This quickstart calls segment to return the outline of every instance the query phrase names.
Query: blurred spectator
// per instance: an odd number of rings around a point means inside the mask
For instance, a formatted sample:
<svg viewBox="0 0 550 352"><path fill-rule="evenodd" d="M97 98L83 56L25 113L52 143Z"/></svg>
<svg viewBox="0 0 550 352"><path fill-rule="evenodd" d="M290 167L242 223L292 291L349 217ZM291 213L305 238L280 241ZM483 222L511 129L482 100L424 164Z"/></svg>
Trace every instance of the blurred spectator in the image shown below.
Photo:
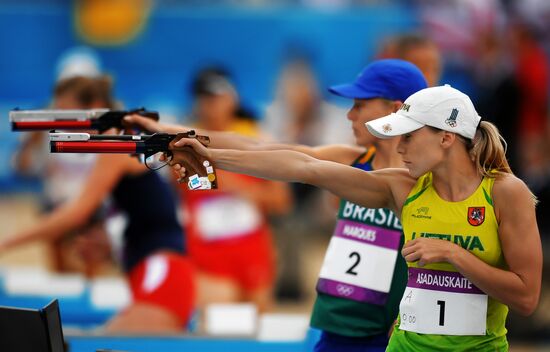
<svg viewBox="0 0 550 352"><path fill-rule="evenodd" d="M547 216L549 209L547 205L550 199L550 169L548 133L548 85L549 79L548 72L549 58L544 52L540 26L524 14L534 9L532 1L503 1L505 25L501 23L478 32L476 39L476 50L477 58L473 63L473 71L477 88L477 97L478 111L483 118L494 122L507 142L509 161L513 171L525 180L540 201L537 207L537 221L543 243L543 249L547 252L547 244L550 232L550 223ZM526 318L510 311L508 328L510 339L528 339L545 338L550 330L550 317L546 308L550 303L550 285L543 276L542 290L539 307L532 317ZM545 272L549 261L545 260Z"/></svg>
<svg viewBox="0 0 550 352"><path fill-rule="evenodd" d="M353 137L348 121L341 117L346 116L346 110L323 101L316 78L306 60L300 57L291 59L283 69L278 84L275 101L267 107L266 114L262 124L263 130L276 140L285 143L313 146L333 144L346 144L353 143ZM298 300L304 297L302 290L303 282L301 248L305 246L304 241L309 241L317 235L330 235L336 210L331 208L325 198L325 194L318 189L309 185L295 183L291 184L295 201L294 210L276 226L278 245L281 256L279 281L277 287L277 296L281 299Z"/></svg>
<svg viewBox="0 0 550 352"><path fill-rule="evenodd" d="M523 178L538 198L539 202L537 206L537 221L542 239L545 257L548 258L548 245L550 237L550 221L548 217L550 197L550 161L549 154L550 148L548 119L549 115L549 58L544 51L535 27L524 18L519 20L513 15L505 42L509 45L512 68L511 74L508 79L514 84L514 95L502 96L493 103L500 106L500 110L505 111L509 109L515 113L515 119L504 125L510 130L509 137L511 151L518 175ZM517 339L522 339L530 341L546 339L550 331L550 315L547 308L550 304L550 283L547 276L543 276L541 295L538 310L528 319L512 312L509 316L509 337ZM548 271L550 262L546 259L544 263L544 271Z"/></svg>
<svg viewBox="0 0 550 352"><path fill-rule="evenodd" d="M501 2L497 0L487 0L483 1L465 0L440 1L435 0L416 0L415 2L423 29L437 45L443 53L447 62L460 65L469 65L476 60L476 44L478 34L496 26L502 25L503 13Z"/></svg>
<svg viewBox="0 0 550 352"><path fill-rule="evenodd" d="M517 129L519 117L520 91L519 85L514 73L514 66L508 46L504 41L502 32L494 29L479 34L477 44L478 59L472 69L477 90L476 94L478 111L482 118L495 123L507 143L509 163L513 171L519 174L518 160L520 156L517 150L518 140Z"/></svg>
<svg viewBox="0 0 550 352"><path fill-rule="evenodd" d="M87 236L79 238L82 257L92 261L102 258L101 254L109 251L106 240L101 241L88 237L93 235L104 234L95 227L90 228L90 224L95 224L94 215L106 199L111 196L116 207L126 215L127 221L124 227L124 246L121 266L125 274L132 293L132 302L106 324L105 330L110 333L169 333L182 332L187 325L194 305L195 289L192 265L185 254L185 246L181 228L176 215L176 204L172 191L156 172L149 170L134 157L118 154L102 154L96 158L92 168L87 172L85 180L75 194L40 219L37 224L1 241L0 246L1 253L36 240L57 241L76 231L83 232ZM58 83L55 93L54 106L61 109L79 109L112 107L110 79L104 78L71 77ZM90 90L80 90L81 86L99 88ZM69 180L71 175L65 173L64 179Z"/></svg>
<svg viewBox="0 0 550 352"><path fill-rule="evenodd" d="M509 39L515 63L515 76L519 89L519 120L516 127L519 139L519 151L521 156L519 168L520 174L535 191L545 183L548 176L549 161L548 156L548 138L549 78L549 59L538 40L535 31L526 23L522 21L513 21L510 27L510 35Z"/></svg>
<svg viewBox="0 0 550 352"><path fill-rule="evenodd" d="M95 78L101 76L101 60L95 51L88 47L82 46L73 47L63 52L60 56L56 69L56 80L59 81L77 76Z"/></svg>
<svg viewBox="0 0 550 352"><path fill-rule="evenodd" d="M96 158L94 154L50 154L47 132L33 131L26 134L22 146L15 159L16 172L23 175L33 175L43 179L44 189L42 196L42 205L45 212L51 211L60 205L78 196L87 177L95 162ZM99 209L86 229L80 228L79 232L89 232L88 240L106 246L106 251L102 251L102 256L98 253L87 255L81 255L75 233L50 241L49 246L54 271L61 272L81 271L88 276L94 276L106 263L104 259L108 259L109 248L107 238L103 228L103 210ZM107 77L95 77L73 76L76 71L71 69L71 74L60 74L60 77L66 77L57 83L54 92L54 102L52 107L56 109L67 109L79 106L88 109L109 107L113 108L114 103L111 99L111 80Z"/></svg>
<svg viewBox="0 0 550 352"><path fill-rule="evenodd" d="M533 27L523 20L511 18L507 27L500 30L494 29L479 33L477 44L478 59L474 68L478 92L479 112L486 119L494 122L500 130L508 145L510 162L513 170L526 181L536 194L546 185L549 176L550 160L547 156L549 148L548 138L549 70L548 57L545 53Z"/></svg>
<svg viewBox="0 0 550 352"><path fill-rule="evenodd" d="M404 34L390 38L382 47L378 56L381 58L398 58L415 64L422 72L426 78L429 86L434 86L438 85L441 76L442 66L442 60L440 52L436 44L427 36L420 34Z"/></svg>
<svg viewBox="0 0 550 352"><path fill-rule="evenodd" d="M520 16L524 22L529 23L530 27L535 31L539 44L543 45L548 53L550 50L550 2L545 0L502 0L508 12L514 16Z"/></svg>
<svg viewBox="0 0 550 352"><path fill-rule="evenodd" d="M537 218L546 254L548 254L548 245L550 237L550 222L548 218L550 195L550 136L548 123L549 113L549 58L543 50L536 28L524 19L519 20L513 19L509 29L508 41L511 46L512 57L514 61L514 77L517 83L518 91L518 118L515 125L515 137L517 141L516 156L519 174L531 188L540 201L537 207ZM534 339L546 337L550 331L550 316L545 308L550 304L550 282L543 277L542 291L539 308L529 320L514 314L510 316L510 331L512 336ZM546 260L544 270L548 269L548 260Z"/></svg>
<svg viewBox="0 0 550 352"><path fill-rule="evenodd" d="M307 62L303 60L296 60L290 62L282 71L278 84L275 101L267 107L266 115L262 123L262 128L278 141L311 145L349 143L353 141L353 137L349 131L349 125L337 117L345 116L346 111L328 103L323 100L316 80Z"/></svg>
<svg viewBox="0 0 550 352"><path fill-rule="evenodd" d="M270 309L273 303L273 288L275 277L275 251L267 215L286 212L290 203L290 195L287 185L279 182L267 181L244 175L218 170L219 189L215 191L188 191L186 187L182 187L182 203L185 209L185 224L188 236L188 246L190 255L196 265L198 274L199 305L203 306L210 303L229 302L253 302L261 312ZM192 86L192 91L196 99L193 109L193 115L196 127L214 131L230 131L249 136L258 137L260 133L253 116L241 107L236 89L230 81L227 73L217 68L209 68L199 72Z"/></svg>

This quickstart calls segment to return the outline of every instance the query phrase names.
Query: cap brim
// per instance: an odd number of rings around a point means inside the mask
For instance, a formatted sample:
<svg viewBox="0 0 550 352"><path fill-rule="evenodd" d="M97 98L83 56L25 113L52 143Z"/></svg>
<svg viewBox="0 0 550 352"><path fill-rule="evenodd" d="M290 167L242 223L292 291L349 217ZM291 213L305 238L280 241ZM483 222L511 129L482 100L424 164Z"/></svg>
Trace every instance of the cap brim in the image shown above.
<svg viewBox="0 0 550 352"><path fill-rule="evenodd" d="M340 84L342 85L337 85L329 87L328 89L331 93L345 98L356 99L368 99L377 97L379 94L369 91L364 88L354 84Z"/></svg>
<svg viewBox="0 0 550 352"><path fill-rule="evenodd" d="M365 124L370 133L379 138L389 138L409 133L421 128L425 125L409 117L397 113L393 113L384 117L370 121Z"/></svg>

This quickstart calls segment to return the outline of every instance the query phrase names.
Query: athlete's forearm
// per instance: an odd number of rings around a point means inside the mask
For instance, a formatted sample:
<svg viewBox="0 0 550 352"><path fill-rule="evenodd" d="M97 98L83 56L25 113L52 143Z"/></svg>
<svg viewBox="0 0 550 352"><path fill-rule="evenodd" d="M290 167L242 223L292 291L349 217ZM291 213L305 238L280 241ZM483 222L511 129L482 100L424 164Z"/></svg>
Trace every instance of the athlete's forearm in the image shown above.
<svg viewBox="0 0 550 352"><path fill-rule="evenodd" d="M244 136L234 132L216 131L197 129L197 133L206 135L210 137L210 142L209 147L214 148L226 149L247 150L263 150L269 144L258 141L260 139Z"/></svg>
<svg viewBox="0 0 550 352"><path fill-rule="evenodd" d="M269 151L284 150L293 151L305 154L317 159L333 161L347 165L351 164L364 150L360 148L347 145L329 145L313 147L307 145L284 143L263 140L259 138L254 138L241 135L233 132L213 131L197 129L197 133L209 136L211 141L209 147L211 148L240 150L247 151Z"/></svg>
<svg viewBox="0 0 550 352"><path fill-rule="evenodd" d="M303 154L295 152L283 150L279 151L249 151L243 152L238 150L220 149L209 149L213 161L217 167L233 172L251 175L261 178L287 182L297 182L308 183L313 181L309 166L315 159Z"/></svg>
<svg viewBox="0 0 550 352"><path fill-rule="evenodd" d="M246 174L262 178L287 182L297 182L309 184L328 190L340 197L351 201L360 205L372 208L388 208L390 204L391 192L387 186L380 178L358 169L332 162L319 160L302 153L287 150L267 151L251 151L245 152L234 150L223 150L209 149L207 154L219 168L234 172Z"/></svg>
<svg viewBox="0 0 550 352"><path fill-rule="evenodd" d="M160 125L163 132L171 133L175 134L191 130L195 130L198 135L207 135L210 139L209 147L217 149L229 149L251 151L293 150L317 157L316 156L314 148L308 146L302 145L274 142L264 141L260 139L241 135L235 132L225 131L216 131L182 125L164 124Z"/></svg>
<svg viewBox="0 0 550 352"><path fill-rule="evenodd" d="M519 275L514 272L494 267L484 262L474 255L466 250L457 246L457 250L451 252L448 261L463 275L486 294L499 301L521 314L528 315L532 313L537 304L538 298L538 294L534 294L533 290Z"/></svg>

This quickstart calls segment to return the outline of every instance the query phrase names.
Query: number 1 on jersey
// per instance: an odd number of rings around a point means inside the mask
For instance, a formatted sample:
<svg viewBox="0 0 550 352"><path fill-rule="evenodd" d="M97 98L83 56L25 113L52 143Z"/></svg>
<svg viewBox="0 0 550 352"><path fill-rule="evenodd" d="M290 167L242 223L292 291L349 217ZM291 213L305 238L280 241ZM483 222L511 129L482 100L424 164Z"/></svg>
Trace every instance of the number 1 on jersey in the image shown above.
<svg viewBox="0 0 550 352"><path fill-rule="evenodd" d="M440 306L439 321L439 325L442 326L444 325L445 311L445 301L439 300L436 302L438 303L436 304Z"/></svg>

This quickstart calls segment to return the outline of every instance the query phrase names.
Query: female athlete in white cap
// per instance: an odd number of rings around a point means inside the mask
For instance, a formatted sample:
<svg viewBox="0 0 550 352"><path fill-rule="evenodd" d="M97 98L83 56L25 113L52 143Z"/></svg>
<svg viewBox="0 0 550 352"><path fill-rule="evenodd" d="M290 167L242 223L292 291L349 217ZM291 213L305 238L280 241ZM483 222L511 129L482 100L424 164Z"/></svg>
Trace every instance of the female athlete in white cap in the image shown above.
<svg viewBox="0 0 550 352"><path fill-rule="evenodd" d="M343 198L368 208L389 208L401 216L406 241L402 253L409 265L409 279L400 306L399 321L388 345L388 351L455 351L459 350L494 351L507 351L505 322L508 307L528 316L537 306L541 288L542 252L535 214L535 200L526 185L512 174L505 157L505 150L495 125L481 120L468 96L448 86L423 89L408 98L398 112L367 123L368 130L380 138L400 136L398 148L407 169L387 169L368 172L347 166L317 159L294 151L242 151L207 149L192 140L180 140L174 147L190 145L199 153L213 160L219 168L277 180L309 183L329 190ZM181 173L185 172L177 162L186 158L177 152L172 165Z"/></svg>

